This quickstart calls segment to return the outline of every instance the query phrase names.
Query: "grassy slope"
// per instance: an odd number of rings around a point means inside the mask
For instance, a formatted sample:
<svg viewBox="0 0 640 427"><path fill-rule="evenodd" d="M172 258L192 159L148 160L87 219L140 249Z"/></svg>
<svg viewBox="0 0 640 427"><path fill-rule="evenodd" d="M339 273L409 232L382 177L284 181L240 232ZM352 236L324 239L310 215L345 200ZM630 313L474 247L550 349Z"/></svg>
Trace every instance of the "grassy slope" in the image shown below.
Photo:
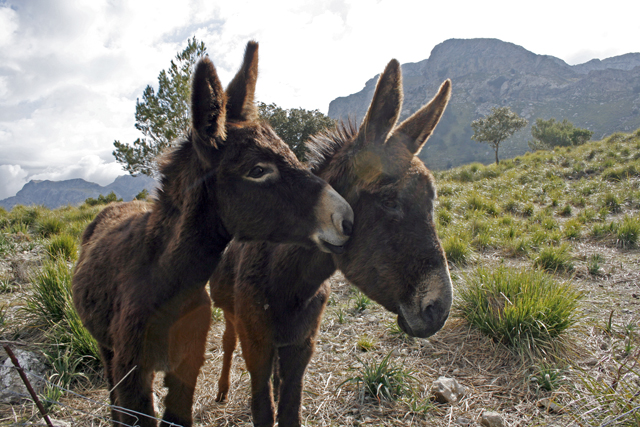
<svg viewBox="0 0 640 427"><path fill-rule="evenodd" d="M499 411L508 425L568 425L575 420L586 419L589 425L598 425L624 397L627 389L637 390L638 339L640 266L637 233L640 205L640 131L630 135L617 135L579 147L529 154L490 166L475 164L435 174L440 194L436 213L439 233L449 253L455 287L463 286L466 275L480 266L490 268L500 265L519 270L535 268L543 252L563 247L566 257L559 260L561 267L553 273L555 280L572 283L585 294L580 325L569 333L565 351L545 361L524 359L468 326L462 319L453 317L437 335L427 340L409 338L398 332L393 316L374 303L365 303L338 274L331 279L334 292L323 319L317 350L307 372L302 416L304 425L451 425L461 416L478 423L483 410ZM20 277L16 262L30 254L40 255L51 237L45 238L41 219L55 214L66 219L70 233L79 236L78 221L87 224L83 211L74 208L41 213L0 213L3 300L10 304L0 339L19 339L35 343L42 339L19 309L30 292L28 277ZM230 402L222 406L214 402L217 377L221 363L221 337L224 323L218 319L211 330L206 363L200 378L194 414L200 425L243 425L249 422L249 382L239 350L236 354ZM393 350L391 361L413 371L412 393L393 403L371 399L354 383L338 384L359 375L360 360L366 363L381 360ZM455 376L469 391L458 405L434 405L430 400L432 383L440 375ZM28 405L9 407L0 405L0 424L30 419L32 412ZM104 416L108 413L96 405L66 396L64 402ZM563 414L548 414L538 403L548 397L566 407ZM95 382L82 392L96 399L108 398L104 385ZM91 418L59 408L56 416L88 423ZM164 392L159 378L154 385L159 396ZM617 422L636 422L628 414ZM29 220L11 223L12 215ZM549 388L538 387L549 379ZM362 351L365 340L370 351ZM639 405L632 400L630 410Z"/></svg>

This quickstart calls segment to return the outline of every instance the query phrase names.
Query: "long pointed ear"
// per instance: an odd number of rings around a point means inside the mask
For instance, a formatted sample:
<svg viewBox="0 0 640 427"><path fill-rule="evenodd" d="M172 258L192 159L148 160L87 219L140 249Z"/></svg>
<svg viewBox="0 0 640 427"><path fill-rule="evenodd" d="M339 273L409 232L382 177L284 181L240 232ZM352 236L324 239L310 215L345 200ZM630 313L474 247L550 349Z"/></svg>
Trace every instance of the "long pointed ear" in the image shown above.
<svg viewBox="0 0 640 427"><path fill-rule="evenodd" d="M256 83L258 75L258 43L254 41L250 41L246 47L243 64L238 72L227 88L227 95L228 101L227 105L228 117L231 120L246 120L251 121L257 119L258 113L257 109L254 103L254 98Z"/></svg>
<svg viewBox="0 0 640 427"><path fill-rule="evenodd" d="M418 154L435 128L444 112L451 95L451 82L448 78L441 86L436 96L430 102L400 124L394 131L393 135L390 139L390 143L396 143L401 142L405 144L411 153Z"/></svg>
<svg viewBox="0 0 640 427"><path fill-rule="evenodd" d="M402 106L402 79L400 65L398 61L393 58L387 65L380 77L377 84L372 101L365 117L360 127L357 138L357 145L361 147L372 144L383 144L396 123Z"/></svg>
<svg viewBox="0 0 640 427"><path fill-rule="evenodd" d="M217 143L222 143L226 137L226 98L215 68L209 57L204 57L197 65L194 74L192 86L191 102L192 124L193 130L197 136L197 142L206 145L217 147Z"/></svg>

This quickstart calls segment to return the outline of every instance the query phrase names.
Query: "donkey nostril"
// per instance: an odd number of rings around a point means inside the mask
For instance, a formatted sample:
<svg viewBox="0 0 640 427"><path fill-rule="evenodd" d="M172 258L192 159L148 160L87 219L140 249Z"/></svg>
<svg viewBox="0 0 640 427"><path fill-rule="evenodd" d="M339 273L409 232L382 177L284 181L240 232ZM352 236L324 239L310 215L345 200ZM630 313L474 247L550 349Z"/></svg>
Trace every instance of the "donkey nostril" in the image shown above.
<svg viewBox="0 0 640 427"><path fill-rule="evenodd" d="M343 234L347 236L351 236L353 229L353 224L352 222L347 220L343 220L342 222L342 226Z"/></svg>

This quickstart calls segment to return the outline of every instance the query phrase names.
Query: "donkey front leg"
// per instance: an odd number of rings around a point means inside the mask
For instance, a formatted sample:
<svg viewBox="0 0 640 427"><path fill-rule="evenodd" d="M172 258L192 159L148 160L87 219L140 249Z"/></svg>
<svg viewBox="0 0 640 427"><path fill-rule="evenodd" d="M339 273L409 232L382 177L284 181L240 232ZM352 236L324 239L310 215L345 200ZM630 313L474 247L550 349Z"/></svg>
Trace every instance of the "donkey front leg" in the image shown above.
<svg viewBox="0 0 640 427"><path fill-rule="evenodd" d="M300 427L300 412L304 374L307 366L313 354L314 343L311 339L307 339L302 345L292 345L278 348L279 366L281 382L280 387L280 395L278 405L278 418L279 426L286 427Z"/></svg>
<svg viewBox="0 0 640 427"><path fill-rule="evenodd" d="M257 427L270 427L274 425L275 421L274 408L271 379L273 363L273 359L275 355L275 349L271 343L253 341L249 342L241 336L241 341L246 365L251 377L252 397L251 406L253 421L253 425Z"/></svg>

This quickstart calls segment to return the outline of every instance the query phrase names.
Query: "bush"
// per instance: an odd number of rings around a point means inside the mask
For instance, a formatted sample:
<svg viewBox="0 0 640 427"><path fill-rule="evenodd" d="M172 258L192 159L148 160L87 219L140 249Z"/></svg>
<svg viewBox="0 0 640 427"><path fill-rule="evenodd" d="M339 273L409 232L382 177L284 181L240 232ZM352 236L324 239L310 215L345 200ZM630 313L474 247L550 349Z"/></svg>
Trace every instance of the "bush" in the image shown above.
<svg viewBox="0 0 640 427"><path fill-rule="evenodd" d="M416 381L410 370L405 370L402 365L395 364L390 359L392 352L389 352L379 364L375 361L368 363L361 360L356 356L357 361L362 365L359 369L359 375L346 380L339 385L341 386L348 382L352 383L363 384L366 394L378 400L382 399L394 401L401 397L412 393L411 383Z"/></svg>
<svg viewBox="0 0 640 427"><path fill-rule="evenodd" d="M569 271L573 270L574 266L572 261L573 257L571 254L569 245L565 244L557 247L553 246L549 246L541 250L534 261L534 265L550 272L563 271Z"/></svg>
<svg viewBox="0 0 640 427"><path fill-rule="evenodd" d="M60 257L65 260L74 261L78 258L78 250L76 240L73 236L65 233L54 237L46 246L46 249L49 255L54 258Z"/></svg>
<svg viewBox="0 0 640 427"><path fill-rule="evenodd" d="M452 263L459 265L465 265L470 261L473 253L467 241L462 239L457 234L444 239L443 244L443 248L446 254L447 260Z"/></svg>
<svg viewBox="0 0 640 427"><path fill-rule="evenodd" d="M492 270L480 266L466 277L465 284L458 292L458 298L455 303L455 309L459 316L467 320L470 324L495 340L517 350L531 350L536 351L550 348L554 341L576 323L579 315L578 308L581 295L567 283L557 283L547 274L538 270L515 270L502 267Z"/></svg>

